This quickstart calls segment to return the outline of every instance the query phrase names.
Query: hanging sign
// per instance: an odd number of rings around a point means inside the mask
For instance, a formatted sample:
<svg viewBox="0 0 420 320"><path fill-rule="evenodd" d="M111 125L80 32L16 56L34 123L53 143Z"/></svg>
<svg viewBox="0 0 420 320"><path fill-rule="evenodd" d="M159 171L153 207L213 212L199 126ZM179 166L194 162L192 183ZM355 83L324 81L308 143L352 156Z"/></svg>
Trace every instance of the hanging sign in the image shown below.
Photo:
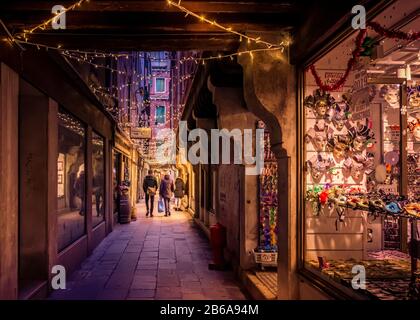
<svg viewBox="0 0 420 320"><path fill-rule="evenodd" d="M131 132L130 137L133 139L151 139L152 135L152 131L151 128L141 127L137 128L131 128Z"/></svg>

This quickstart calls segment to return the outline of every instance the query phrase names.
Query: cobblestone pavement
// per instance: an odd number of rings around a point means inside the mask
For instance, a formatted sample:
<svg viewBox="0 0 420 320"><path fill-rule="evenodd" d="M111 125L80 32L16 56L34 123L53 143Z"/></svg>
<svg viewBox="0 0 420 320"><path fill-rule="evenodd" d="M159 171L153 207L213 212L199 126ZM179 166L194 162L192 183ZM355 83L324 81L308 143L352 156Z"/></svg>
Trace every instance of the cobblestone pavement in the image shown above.
<svg viewBox="0 0 420 320"><path fill-rule="evenodd" d="M138 220L126 225L117 225L112 233L108 235L87 259L82 264L79 270L68 276L66 289L53 292L49 299L178 299L197 300L204 299L208 300L217 299L246 299L231 271L214 271L208 269L208 264L211 260L211 253L208 241L193 223L189 215L183 212L173 211L171 217L165 217L161 214L149 219L144 216L144 205L138 205Z"/></svg>

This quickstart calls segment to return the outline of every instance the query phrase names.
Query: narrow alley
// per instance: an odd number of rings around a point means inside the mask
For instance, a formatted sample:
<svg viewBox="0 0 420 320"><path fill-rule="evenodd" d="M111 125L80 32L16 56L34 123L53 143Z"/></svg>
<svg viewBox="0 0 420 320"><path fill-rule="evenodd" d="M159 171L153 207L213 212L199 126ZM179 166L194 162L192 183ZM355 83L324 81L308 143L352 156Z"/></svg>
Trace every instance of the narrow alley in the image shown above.
<svg viewBox="0 0 420 320"><path fill-rule="evenodd" d="M134 299L149 300L160 299L216 300L245 299L231 271L214 271L208 269L208 265L211 260L211 254L208 241L186 213L174 211L170 217L166 217L162 214L157 214L152 218L145 218L145 207L143 202L138 208L139 216L137 220L125 225L118 225L112 233L108 235L87 259L82 263L81 268L69 276L66 290L59 290L52 293L50 299Z"/></svg>

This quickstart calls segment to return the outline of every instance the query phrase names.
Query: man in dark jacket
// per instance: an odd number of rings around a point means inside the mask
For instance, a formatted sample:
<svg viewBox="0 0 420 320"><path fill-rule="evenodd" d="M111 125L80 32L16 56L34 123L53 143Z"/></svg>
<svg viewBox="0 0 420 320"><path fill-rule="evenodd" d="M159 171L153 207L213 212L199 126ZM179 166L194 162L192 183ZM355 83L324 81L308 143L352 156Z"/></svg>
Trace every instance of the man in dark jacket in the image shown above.
<svg viewBox="0 0 420 320"><path fill-rule="evenodd" d="M145 192L146 208L147 210L146 217L150 214L151 217L153 217L154 202L154 198L158 187L157 180L153 175L153 171L149 169L148 174L144 179L143 182L143 191ZM149 198L150 200L150 207L149 204Z"/></svg>
<svg viewBox="0 0 420 320"><path fill-rule="evenodd" d="M169 175L170 174L166 174L161 182L159 191L160 195L164 200L165 208L165 216L171 215L170 210L170 200L174 191L174 184Z"/></svg>

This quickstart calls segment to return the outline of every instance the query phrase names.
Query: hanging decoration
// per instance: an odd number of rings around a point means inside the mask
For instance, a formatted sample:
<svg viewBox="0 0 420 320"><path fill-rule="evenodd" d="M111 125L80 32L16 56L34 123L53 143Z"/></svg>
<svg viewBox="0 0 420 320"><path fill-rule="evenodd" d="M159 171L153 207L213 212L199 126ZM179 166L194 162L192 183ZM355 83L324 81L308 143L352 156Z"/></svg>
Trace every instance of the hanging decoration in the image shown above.
<svg viewBox="0 0 420 320"><path fill-rule="evenodd" d="M76 8L81 6L84 2L89 2L89 0L80 0L78 1L72 5L66 8L62 11L58 13L53 17L41 23L30 29L24 30L23 33L22 33L17 36L22 36L25 41L27 41L28 37L28 35L33 33L35 31L40 29L41 30L45 30L47 27L49 25L57 19L69 11L76 9Z"/></svg>
<svg viewBox="0 0 420 320"><path fill-rule="evenodd" d="M282 42L279 44L274 44L263 40L259 37L254 37L248 36L244 34L234 30L230 27L226 27L218 23L214 20L207 19L205 16L195 13L181 5L181 1L176 2L171 0L167 0L168 5L175 7L180 10L184 12L186 17L190 15L198 19L203 22L207 23L216 27L222 30L236 35L240 37L240 40L245 39L250 43L262 44L268 47L266 48L279 47L284 47L285 44Z"/></svg>
<svg viewBox="0 0 420 320"><path fill-rule="evenodd" d="M383 37L402 40L408 41L412 41L419 40L420 38L420 32L405 32L398 30L393 30L387 29L381 26L379 23L375 22L368 22L367 25L369 28L373 30L378 34Z"/></svg>
<svg viewBox="0 0 420 320"><path fill-rule="evenodd" d="M353 67L357 61L360 55L362 50L362 46L365 36L367 32L366 29L361 29L358 34L355 41L355 47L352 52L352 56L347 63L347 67L342 77L332 84L325 84L319 75L316 70L315 65L310 65L309 68L315 80L317 85L321 90L326 91L334 91L339 89L343 87Z"/></svg>
<svg viewBox="0 0 420 320"><path fill-rule="evenodd" d="M339 89L344 86L350 73L350 72L360 56L372 56L373 48L378 44L370 37L366 36L367 32L367 29L361 29L355 40L355 47L349 60L343 76L334 83L328 85L322 82L322 80L313 64L308 67L316 82L316 83L321 90L328 91L334 91ZM394 30L386 29L376 22L368 22L367 27L373 30L379 35L383 37L408 41L414 41L420 39L420 32L413 31L405 32L398 30Z"/></svg>

